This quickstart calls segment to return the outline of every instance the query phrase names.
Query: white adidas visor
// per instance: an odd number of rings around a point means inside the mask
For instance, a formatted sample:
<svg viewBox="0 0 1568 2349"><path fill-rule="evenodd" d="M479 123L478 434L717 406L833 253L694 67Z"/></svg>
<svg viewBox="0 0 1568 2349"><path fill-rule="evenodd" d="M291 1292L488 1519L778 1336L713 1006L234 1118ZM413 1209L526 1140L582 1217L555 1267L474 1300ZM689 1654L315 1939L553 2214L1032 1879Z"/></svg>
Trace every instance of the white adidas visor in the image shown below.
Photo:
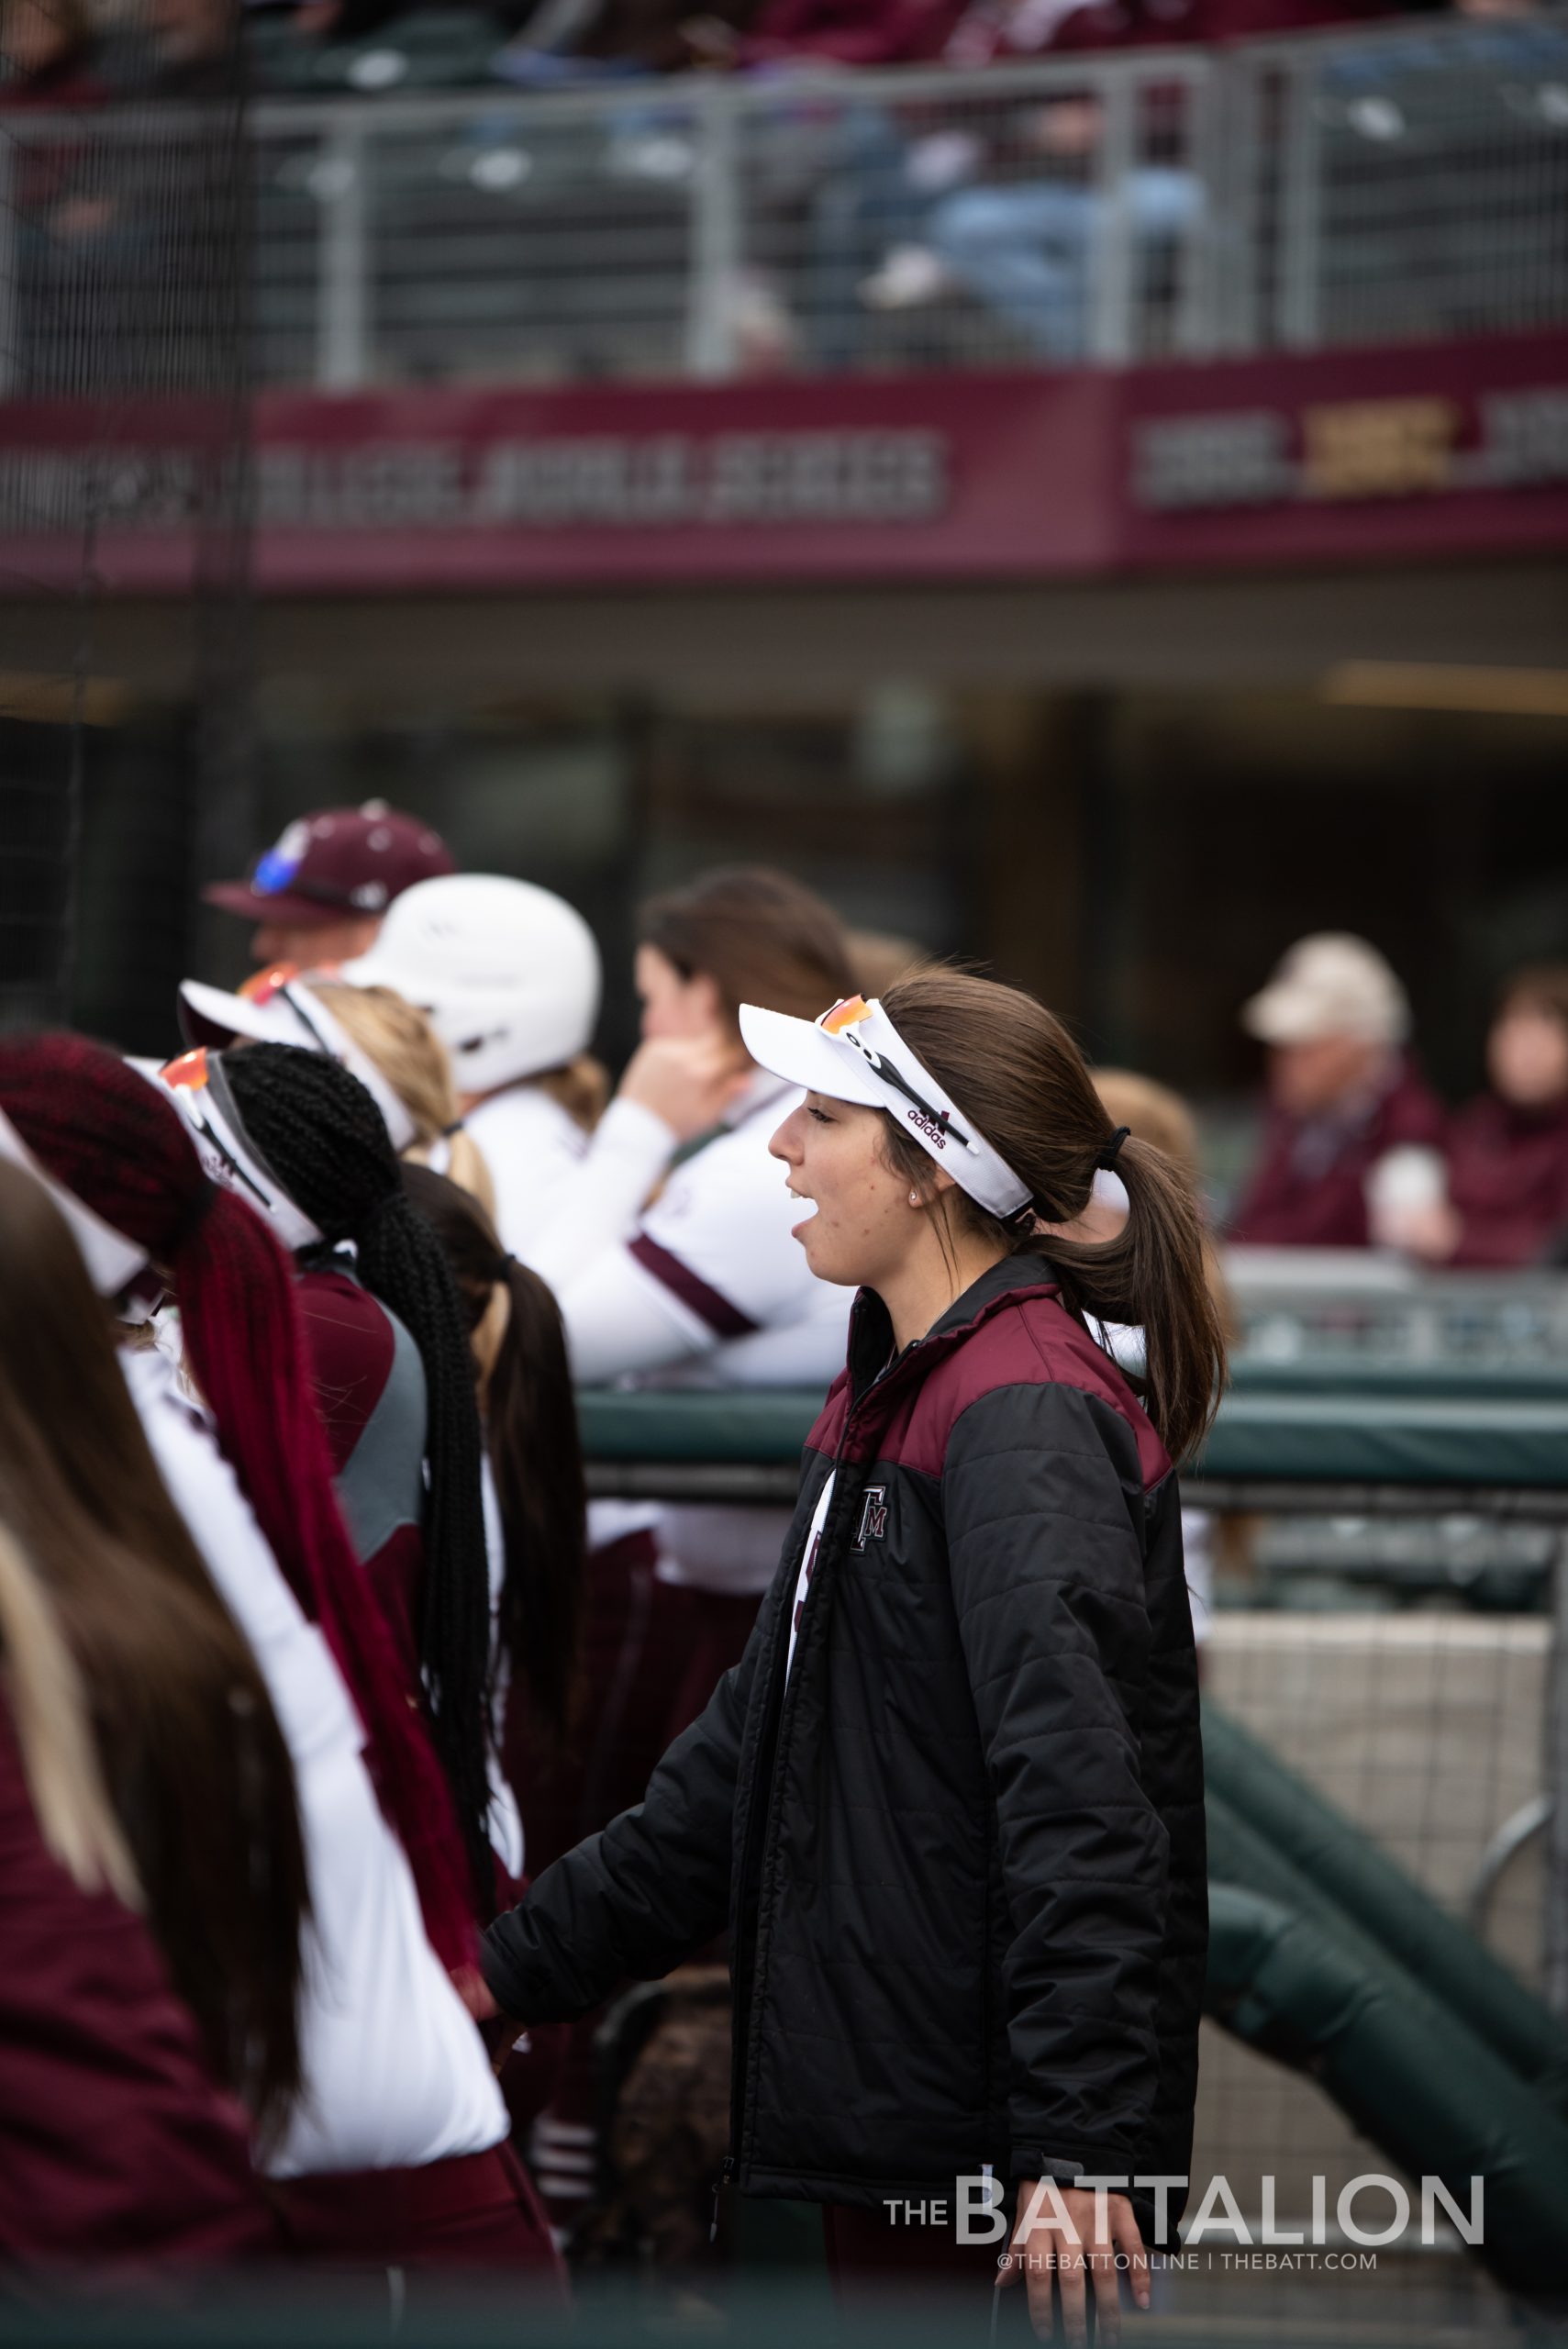
<svg viewBox="0 0 1568 2349"><path fill-rule="evenodd" d="M379 1067L348 1032L293 965L279 965L260 973L235 994L192 980L183 981L179 993L180 1023L187 1044L222 1049L239 1038L274 1042L323 1054L339 1062L371 1093L380 1109L395 1151L400 1154L416 1140L416 1129L407 1109Z"/></svg>
<svg viewBox="0 0 1568 2349"><path fill-rule="evenodd" d="M759 1064L787 1082L819 1095L884 1110L894 1118L971 1197L998 1219L1012 1219L1032 1206L1030 1191L906 1045L878 1000L854 996L834 1006L814 1023L748 1004L740 1007L740 1024L747 1051Z"/></svg>
<svg viewBox="0 0 1568 2349"><path fill-rule="evenodd" d="M291 1197L250 1138L234 1100L219 1057L210 1057L206 1047L197 1047L165 1065L159 1077L184 1119L207 1179L242 1198L265 1219L290 1253L321 1242L324 1235Z"/></svg>
<svg viewBox="0 0 1568 2349"><path fill-rule="evenodd" d="M29 1150L7 1117L0 1111L0 1156L27 1172L45 1189L71 1230L95 1289L104 1298L115 1298L137 1278L150 1261L146 1251L108 1223L48 1171Z"/></svg>

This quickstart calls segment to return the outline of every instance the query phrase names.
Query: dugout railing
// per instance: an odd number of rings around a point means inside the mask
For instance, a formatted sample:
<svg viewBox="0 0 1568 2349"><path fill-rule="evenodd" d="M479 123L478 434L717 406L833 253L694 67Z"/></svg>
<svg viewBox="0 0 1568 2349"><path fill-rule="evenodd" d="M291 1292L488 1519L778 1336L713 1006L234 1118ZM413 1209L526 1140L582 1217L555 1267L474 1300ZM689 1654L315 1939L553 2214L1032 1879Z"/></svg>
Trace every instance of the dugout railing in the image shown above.
<svg viewBox="0 0 1568 2349"><path fill-rule="evenodd" d="M1431 1515L1451 1506L1557 1525L1568 1522L1568 1392L1497 1399L1397 1391L1337 1396L1310 1377L1296 1393L1249 1393L1244 1383L1226 1398L1202 1456L1184 1479L1184 1494L1195 1506L1220 1509ZM815 1390L583 1390L578 1405L595 1497L775 1504L795 1499L801 1448L821 1405ZM1393 1386L1405 1386L1411 1374L1399 1372Z"/></svg>

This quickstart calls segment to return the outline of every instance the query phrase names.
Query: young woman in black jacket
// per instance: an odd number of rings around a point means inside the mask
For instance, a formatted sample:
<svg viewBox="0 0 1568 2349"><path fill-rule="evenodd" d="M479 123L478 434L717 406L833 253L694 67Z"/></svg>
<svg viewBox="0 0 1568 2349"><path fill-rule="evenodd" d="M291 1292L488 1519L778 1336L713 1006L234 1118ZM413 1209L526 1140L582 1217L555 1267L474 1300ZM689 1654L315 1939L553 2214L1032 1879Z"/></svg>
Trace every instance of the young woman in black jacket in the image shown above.
<svg viewBox="0 0 1568 2349"><path fill-rule="evenodd" d="M1112 1128L1065 1030L1029 997L980 979L935 971L806 1022L748 1009L742 1026L752 1057L807 1090L773 1142L809 1214L796 1233L821 1278L859 1287L848 1362L808 1442L799 1503L779 1570L743 1658L654 1773L645 1802L561 1860L487 1936L485 1976L504 2011L529 2023L580 2012L623 1975L659 1976L728 1922L735 1985L731 2175L742 2191L822 2201L835 2266L917 2269L938 2250L934 2231L892 2224L885 2205L945 2201L949 2220L1017 2185L1015 2236L1037 2331L1050 2332L1054 2280L1070 2342L1084 2340L1091 2284L1102 2342L1118 2337L1119 2267L1147 2306L1147 2242L1172 2243L1190 2155L1207 1920L1201 1737L1174 1472L1210 1419L1225 1364L1192 1186L1160 1152ZM1072 1236L1099 1172L1114 1169L1129 1202L1118 1236L1095 1245ZM1140 1400L1091 1330L1136 1322L1146 1337ZM995 2266L996 2246L949 2254Z"/></svg>

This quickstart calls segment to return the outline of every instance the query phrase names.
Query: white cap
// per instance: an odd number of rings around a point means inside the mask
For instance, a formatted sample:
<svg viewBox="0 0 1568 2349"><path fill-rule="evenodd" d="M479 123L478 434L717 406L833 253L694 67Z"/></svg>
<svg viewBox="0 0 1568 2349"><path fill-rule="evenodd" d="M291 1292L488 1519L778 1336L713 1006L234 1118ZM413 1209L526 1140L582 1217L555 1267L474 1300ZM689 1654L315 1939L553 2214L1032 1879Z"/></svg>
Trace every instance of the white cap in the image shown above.
<svg viewBox="0 0 1568 2349"><path fill-rule="evenodd" d="M601 991L601 961L591 930L573 907L555 894L512 877L455 874L417 884L395 899L373 947L342 965L338 975L355 986L387 986L426 1014L450 1055L455 1081L462 1093L483 1093L564 1065L586 1048L596 1024Z"/></svg>
<svg viewBox="0 0 1568 2349"><path fill-rule="evenodd" d="M1244 1005L1240 1017L1245 1030L1270 1045L1289 1045L1342 1035L1392 1047L1406 1041L1410 1024L1408 1001L1401 983L1384 956L1366 941L1351 933L1315 933L1297 941L1283 958L1266 986Z"/></svg>
<svg viewBox="0 0 1568 2349"><path fill-rule="evenodd" d="M368 1053L353 1041L294 966L284 964L256 974L238 993L229 993L194 980L183 981L179 993L181 1025L188 1044L223 1048L239 1037L276 1042L336 1059L371 1093L380 1109L395 1151L401 1153L417 1139L414 1120L392 1085Z"/></svg>
<svg viewBox="0 0 1568 2349"><path fill-rule="evenodd" d="M0 1111L0 1156L26 1171L42 1185L70 1228L95 1288L102 1297L112 1298L129 1285L148 1264L148 1252L107 1222L67 1187L34 1156L5 1113Z"/></svg>
<svg viewBox="0 0 1568 2349"><path fill-rule="evenodd" d="M879 1001L856 996L836 1005L815 1023L751 1005L740 1006L740 1023L746 1048L755 1061L786 1081L829 1098L850 1101L890 1113L964 1191L996 1217L1009 1218L1030 1204L1031 1193L905 1042Z"/></svg>

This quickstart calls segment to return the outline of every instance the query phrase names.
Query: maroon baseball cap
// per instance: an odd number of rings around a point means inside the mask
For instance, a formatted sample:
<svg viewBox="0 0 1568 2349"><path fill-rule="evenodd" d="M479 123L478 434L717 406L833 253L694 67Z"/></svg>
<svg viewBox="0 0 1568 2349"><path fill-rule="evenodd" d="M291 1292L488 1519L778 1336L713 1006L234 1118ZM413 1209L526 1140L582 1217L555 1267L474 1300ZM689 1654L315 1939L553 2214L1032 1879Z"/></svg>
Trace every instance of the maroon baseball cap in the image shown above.
<svg viewBox="0 0 1568 2349"><path fill-rule="evenodd" d="M276 842L260 857L248 881L217 883L203 889L205 902L253 919L326 924L350 916L380 914L402 892L420 881L455 872L455 861L439 836L419 820L373 799L358 807L321 810L291 821Z"/></svg>

